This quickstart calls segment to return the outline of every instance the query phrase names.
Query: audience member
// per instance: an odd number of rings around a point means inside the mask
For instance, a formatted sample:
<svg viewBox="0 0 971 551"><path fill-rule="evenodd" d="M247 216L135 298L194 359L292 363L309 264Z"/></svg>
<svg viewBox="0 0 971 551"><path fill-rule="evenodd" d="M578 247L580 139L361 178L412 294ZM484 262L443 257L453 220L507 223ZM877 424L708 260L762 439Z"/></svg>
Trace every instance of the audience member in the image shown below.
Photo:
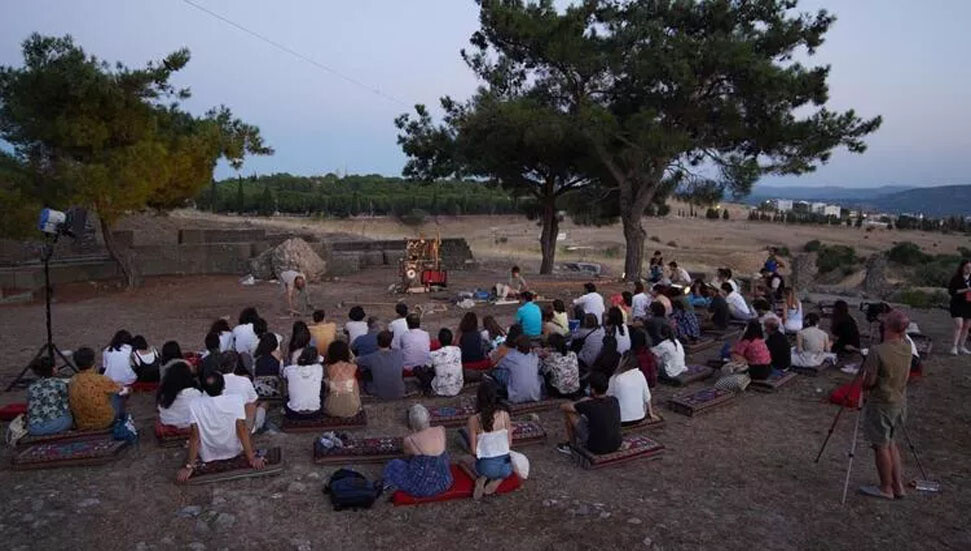
<svg viewBox="0 0 971 551"><path fill-rule="evenodd" d="M470 311L465 313L459 324L457 335L457 344L460 350L460 358L463 363L471 363L482 362L486 357L488 345L478 327L478 319L475 313Z"/></svg>
<svg viewBox="0 0 971 551"><path fill-rule="evenodd" d="M491 381L485 381L479 385L477 393L477 413L469 417L467 425L469 440L469 448L475 456L475 469L477 476L473 495L473 499L480 499L483 494L490 495L494 493L504 479L512 474L510 451L512 443L512 424L509 414L500 403L496 387Z"/></svg>
<svg viewBox="0 0 971 551"><path fill-rule="evenodd" d="M525 335L520 335L515 342L515 348L511 350L505 355L492 372L492 376L500 385L506 389L506 395L510 403L522 403L542 400L542 379L539 372L539 360L537 355L532 352L530 339Z"/></svg>
<svg viewBox="0 0 971 551"><path fill-rule="evenodd" d="M765 335L765 342L770 354L772 367L779 370L785 371L789 369L792 363L791 348L788 340L784 333L780 331L779 323L777 318L769 318L764 321Z"/></svg>
<svg viewBox="0 0 971 551"><path fill-rule="evenodd" d="M234 348L237 353L246 353L252 355L258 345L258 337L255 331L255 324L260 319L257 310L253 307L247 307L241 311L237 326L232 330L234 342Z"/></svg>
<svg viewBox="0 0 971 551"><path fill-rule="evenodd" d="M106 377L123 386L129 386L137 380L137 376L131 365L132 347L132 335L126 330L118 330L103 352L103 372Z"/></svg>
<svg viewBox="0 0 971 551"><path fill-rule="evenodd" d="M219 340L218 352L222 352L227 350L234 349L234 335L227 320L228 319L220 318L215 320L211 326L209 332L218 334Z"/></svg>
<svg viewBox="0 0 971 551"><path fill-rule="evenodd" d="M94 352L89 348L81 348L74 352L73 359L78 371L70 380L68 388L69 403L77 430L101 430L111 427L116 419L121 418L124 412L123 396L118 394L124 390L121 385L93 370L94 362Z"/></svg>
<svg viewBox="0 0 971 551"><path fill-rule="evenodd" d="M761 324L756 320L750 320L741 338L732 349L731 358L733 362L740 364L746 364L748 368L748 374L752 380L764 380L771 375L772 359L766 344Z"/></svg>
<svg viewBox="0 0 971 551"><path fill-rule="evenodd" d="M346 322L344 326L344 332L347 338L348 345L352 346L357 338L367 334L368 330L368 325L366 321L366 314L364 309L360 306L355 306L350 309L348 316L350 321Z"/></svg>
<svg viewBox="0 0 971 551"><path fill-rule="evenodd" d="M30 363L31 369L38 378L29 385L27 391L27 431L32 436L39 436L57 434L71 429L74 422L71 412L69 397L68 381L55 376L54 363L48 356L40 356Z"/></svg>
<svg viewBox="0 0 971 551"><path fill-rule="evenodd" d="M408 306L402 302L395 305L395 311L398 317L389 324L389 329L393 335L393 340L392 347L396 349L401 349L400 340L403 335L408 332L407 317L409 313Z"/></svg>
<svg viewBox="0 0 971 551"><path fill-rule="evenodd" d="M644 285L638 280L634 285L634 294L632 297L632 316L634 321L642 320L648 317L648 308L652 300L649 294L645 292Z"/></svg>
<svg viewBox="0 0 971 551"><path fill-rule="evenodd" d="M289 365L296 364L298 359L305 348L314 348L316 354L316 347L310 347L311 339L311 334L308 326L305 322L298 320L293 323L290 339L288 344L287 359Z"/></svg>
<svg viewBox="0 0 971 551"><path fill-rule="evenodd" d="M799 367L817 367L821 365L827 360L835 361L835 355L830 352L832 346L828 333L818 328L819 316L811 312L805 316L804 328L796 334L796 346L792 354L792 365Z"/></svg>
<svg viewBox="0 0 971 551"><path fill-rule="evenodd" d="M686 307L684 300L675 300L673 303L673 310L671 318L675 329L676 337L680 340L688 342L695 342L700 338L701 334L700 324L693 310Z"/></svg>
<svg viewBox="0 0 971 551"><path fill-rule="evenodd" d="M437 495L449 489L453 485L449 456L446 449L446 429L440 426L430 427L430 414L422 404L413 404L408 411L408 422L412 433L404 438L403 448L407 458L391 460L384 468L383 481L386 490L396 489L414 497L425 497Z"/></svg>
<svg viewBox="0 0 971 551"><path fill-rule="evenodd" d="M675 378L687 371L687 367L685 363L685 353L682 344L675 338L673 329L669 325L665 325L660 328L657 340L652 341L656 344L650 349L657 360L659 376L671 379Z"/></svg>
<svg viewBox="0 0 971 551"><path fill-rule="evenodd" d="M605 336L613 337L617 343L616 350L617 354L623 354L630 350L631 346L630 332L623 320L623 315L620 308L614 306L608 310L606 323L604 328Z"/></svg>
<svg viewBox="0 0 971 551"><path fill-rule="evenodd" d="M234 373L239 362L237 354L232 350L221 354L219 370L223 375L224 383L224 394L240 396L243 400L247 427L252 433L261 429L265 421L266 409L259 404L259 397L253 384L249 378Z"/></svg>
<svg viewBox="0 0 971 551"><path fill-rule="evenodd" d="M620 408L622 425L632 425L642 422L647 416L652 420L660 419L654 414L651 402L651 395L647 381L636 362L623 362L620 369L609 378L607 396L615 397L618 401Z"/></svg>
<svg viewBox="0 0 971 551"><path fill-rule="evenodd" d="M796 333L802 329L804 321L803 307L801 302L796 295L795 289L791 287L786 287L784 293L783 326L786 333Z"/></svg>
<svg viewBox="0 0 971 551"><path fill-rule="evenodd" d="M460 393L464 385L463 366L464 354L461 348L453 345L453 334L448 328L442 328L439 332L438 337L441 347L430 354L433 377L429 385L432 392L439 396L455 396ZM478 331L464 333L479 338Z"/></svg>
<svg viewBox="0 0 971 551"><path fill-rule="evenodd" d="M539 307L533 301L533 294L528 291L524 291L521 295L522 304L516 313L515 319L516 323L522 326L524 335L532 339L540 337L542 333L542 314Z"/></svg>
<svg viewBox="0 0 971 551"><path fill-rule="evenodd" d="M405 391L403 376L403 355L401 351L392 349L393 334L388 331L383 331L377 335L377 351L362 356L358 356L356 360L367 393L384 400L391 400L403 398Z"/></svg>
<svg viewBox="0 0 971 551"><path fill-rule="evenodd" d="M368 328L368 332L354 340L351 346L352 353L356 356L361 356L371 354L377 351L379 348L377 341L377 335L385 330L384 323L376 317L373 316L368 318L367 324Z"/></svg>
<svg viewBox="0 0 971 551"><path fill-rule="evenodd" d="M551 396L572 397L576 395L580 389L579 367L577 354L568 348L566 338L562 335L555 333L549 336L548 343L550 350L542 359L540 369L545 378L546 386Z"/></svg>
<svg viewBox="0 0 971 551"><path fill-rule="evenodd" d="M191 404L202 396L202 392L197 388L198 380L187 362L181 361L170 366L161 382L156 398L159 423L181 429L189 428L191 424Z"/></svg>
<svg viewBox="0 0 971 551"><path fill-rule="evenodd" d="M287 382L288 400L284 405L284 416L294 419L318 418L322 412L321 404L322 386L324 370L320 363L320 357L315 349L305 348L298 359L297 363L283 367L283 377Z"/></svg>
<svg viewBox="0 0 971 551"><path fill-rule="evenodd" d="M324 356L330 344L336 340L337 336L337 323L326 321L326 315L324 309L318 309L313 312L312 317L312 322L308 327L311 339L320 356Z"/></svg>
<svg viewBox="0 0 971 551"><path fill-rule="evenodd" d="M350 362L350 351L346 343L341 341L334 341L328 349L326 370L328 390L324 404L324 409L327 415L334 417L353 417L359 413L361 409L360 389L356 375L357 369L356 365Z"/></svg>
<svg viewBox="0 0 971 551"><path fill-rule="evenodd" d="M854 353L859 351L861 347L859 330L856 322L849 311L848 304L842 300L837 300L834 305L831 328L834 337L833 352L839 355Z"/></svg>
<svg viewBox="0 0 971 551"><path fill-rule="evenodd" d="M591 396L572 403L563 404L562 409L564 413L567 436L567 441L558 445L557 450L566 454L571 454L571 444L595 454L607 454L618 450L622 444L621 427L621 414L619 401L615 397L606 395L608 388L608 379L601 373L590 373L589 381Z"/></svg>
<svg viewBox="0 0 971 551"><path fill-rule="evenodd" d="M583 317L581 326L576 331L573 336L571 345L573 350L577 352L578 357L581 367L588 370L594 363L600 354L603 347L603 342L605 334L604 330L599 325L598 318L592 314L588 314Z"/></svg>
<svg viewBox="0 0 971 551"><path fill-rule="evenodd" d="M595 284L589 282L584 285L585 294L581 296L573 301L574 306L577 307L577 318L583 318L585 314L591 314L595 316L598 324L602 323L602 318L605 310L605 306L603 298L597 291Z"/></svg>
<svg viewBox="0 0 971 551"><path fill-rule="evenodd" d="M420 328L421 321L419 315L415 313L410 313L406 319L408 327L408 331L402 335L399 342L399 346L403 354L403 367L407 372L417 367L426 366L430 366L430 337L428 333Z"/></svg>

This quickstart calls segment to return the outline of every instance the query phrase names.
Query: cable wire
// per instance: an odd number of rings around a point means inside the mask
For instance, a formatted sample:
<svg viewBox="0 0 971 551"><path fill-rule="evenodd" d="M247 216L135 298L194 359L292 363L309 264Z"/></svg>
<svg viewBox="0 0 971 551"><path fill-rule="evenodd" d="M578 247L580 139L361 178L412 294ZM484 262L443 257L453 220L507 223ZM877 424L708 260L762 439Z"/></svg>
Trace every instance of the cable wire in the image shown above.
<svg viewBox="0 0 971 551"><path fill-rule="evenodd" d="M354 85L365 89L380 97L405 107L410 107L407 103L374 87L319 62L283 44L231 20L224 16L205 7L191 0L181 0L186 4L214 18L223 22L299 59Z"/></svg>

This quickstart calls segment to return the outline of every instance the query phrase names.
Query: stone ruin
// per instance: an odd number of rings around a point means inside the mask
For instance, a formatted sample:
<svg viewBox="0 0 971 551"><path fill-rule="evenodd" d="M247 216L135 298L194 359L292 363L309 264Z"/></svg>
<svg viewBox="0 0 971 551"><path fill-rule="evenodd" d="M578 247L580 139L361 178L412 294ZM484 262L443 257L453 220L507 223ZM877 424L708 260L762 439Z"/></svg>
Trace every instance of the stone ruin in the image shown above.
<svg viewBox="0 0 971 551"><path fill-rule="evenodd" d="M291 238L278 245L263 252L249 261L250 271L255 278L264 280L277 279L282 272L288 270L295 270L304 274L309 281L316 281L327 272L327 264L314 250L307 242L300 238Z"/></svg>

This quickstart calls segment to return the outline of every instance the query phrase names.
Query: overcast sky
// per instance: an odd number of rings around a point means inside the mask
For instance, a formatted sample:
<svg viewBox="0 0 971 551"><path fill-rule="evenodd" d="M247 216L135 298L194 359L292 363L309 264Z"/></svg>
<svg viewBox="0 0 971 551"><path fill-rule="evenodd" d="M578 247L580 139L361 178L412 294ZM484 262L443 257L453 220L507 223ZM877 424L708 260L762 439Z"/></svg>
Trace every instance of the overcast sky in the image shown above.
<svg viewBox="0 0 971 551"><path fill-rule="evenodd" d="M71 34L90 54L136 66L184 46L191 50L192 60L175 82L193 89L187 107L196 112L223 103L247 121L259 126L276 155L248 160L242 174L278 172L309 174L332 172L399 174L405 160L397 144L393 118L415 103L436 104L441 94L466 99L477 83L458 55L477 26L477 8L472 0L390 0L320 1L191 0L354 80L358 85L278 49L179 0L0 0L0 65L20 65L20 42L32 32L56 35ZM966 31L971 17L971 0L802 0L800 10L815 10L823 6L839 16L816 60L831 65L831 108L855 107L862 116L884 115L884 126L868 140L871 149L863 156L837 152L829 165L806 177L764 180L776 184L861 186L971 184L967 159L971 150L971 34ZM234 174L228 167L219 167L218 177Z"/></svg>

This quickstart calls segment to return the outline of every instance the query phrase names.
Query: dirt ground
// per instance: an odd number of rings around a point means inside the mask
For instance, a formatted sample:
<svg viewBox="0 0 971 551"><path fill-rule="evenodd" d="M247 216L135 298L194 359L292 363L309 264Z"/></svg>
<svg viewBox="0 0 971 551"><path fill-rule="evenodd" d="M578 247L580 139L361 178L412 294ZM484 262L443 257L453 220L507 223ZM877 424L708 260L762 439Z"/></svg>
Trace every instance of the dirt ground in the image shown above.
<svg viewBox="0 0 971 551"><path fill-rule="evenodd" d="M0 497L6 508L0 520L0 540L5 549L61 548L144 549L590 549L971 549L967 512L971 507L971 445L968 358L942 356L950 322L944 311L916 311L912 317L935 339L938 353L927 360L928 377L909 388L909 427L930 476L943 484L942 494L912 494L902 501L884 502L856 496L852 489L876 479L871 454L861 439L850 482L851 494L844 508L839 503L855 415L844 414L819 465L812 461L838 408L821 402L836 385L850 378L834 370L815 378L800 377L774 395L748 391L731 404L696 418L683 417L662 406L675 390L657 387L653 400L668 424L649 433L668 448L661 460L635 462L602 471L583 471L552 447L565 436L560 417L553 412L539 414L550 436L547 444L523 449L532 462L532 475L521 490L505 496L397 509L382 501L369 511L333 513L321 490L332 469L311 463L312 435L263 434L256 438L256 446L282 446L287 469L281 476L196 487L176 486L173 476L184 460L184 450L157 448L150 430L154 417L153 396L138 393L130 401L143 438L116 463L101 467L22 472L0 469ZM134 292L108 292L82 285L62 289L54 309L55 339L63 348L102 347L118 327L144 334L154 345L176 338L186 350L200 348L210 321L222 315L236 316L243 306L256 305L274 332L289 334L291 320L282 318L280 289L270 283L245 288L233 277L156 278ZM394 300L383 291L395 278L391 268L370 271L313 286L314 301L342 320L349 304L364 303L368 313L390 318ZM7 381L32 357L44 334L42 304L0 307L0 349L4 350L0 379ZM362 435L405 434L404 413L411 401L366 404L369 422ZM450 273L453 290L487 286L506 275L497 269ZM532 277L530 281L546 298L578 295L581 282ZM452 306L448 312L427 316L423 326L434 333L442 326L455 327L462 311ZM510 323L514 306L477 307L479 315L491 313ZM918 476L912 456L905 455L906 477ZM23 400L23 392L0 394L2 403ZM360 467L370 477L379 476L380 466ZM804 239L779 232L783 244ZM672 239L690 240L667 234L662 222L655 232ZM425 303L429 297L408 297L409 305ZM620 284L602 284L604 291L618 291ZM450 452L458 457L459 449L450 436ZM197 517L190 515L187 506L199 506ZM445 403L444 399L423 399L422 403Z"/></svg>

